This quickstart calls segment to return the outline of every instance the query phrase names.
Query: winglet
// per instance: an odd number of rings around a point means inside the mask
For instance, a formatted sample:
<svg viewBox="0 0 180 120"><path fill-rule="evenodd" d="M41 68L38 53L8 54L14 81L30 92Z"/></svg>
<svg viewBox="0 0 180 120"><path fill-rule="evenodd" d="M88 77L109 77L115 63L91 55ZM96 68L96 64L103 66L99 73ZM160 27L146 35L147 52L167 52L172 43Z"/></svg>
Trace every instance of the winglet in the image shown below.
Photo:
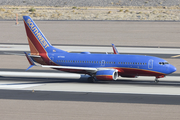
<svg viewBox="0 0 180 120"><path fill-rule="evenodd" d="M29 70L31 67L35 66L35 64L31 57L30 58L26 52L24 52L26 56L26 59L27 57L29 64L30 62L30 66L25 70Z"/></svg>
<svg viewBox="0 0 180 120"><path fill-rule="evenodd" d="M119 54L117 49L116 48L114 44L112 44L112 46L114 54Z"/></svg>

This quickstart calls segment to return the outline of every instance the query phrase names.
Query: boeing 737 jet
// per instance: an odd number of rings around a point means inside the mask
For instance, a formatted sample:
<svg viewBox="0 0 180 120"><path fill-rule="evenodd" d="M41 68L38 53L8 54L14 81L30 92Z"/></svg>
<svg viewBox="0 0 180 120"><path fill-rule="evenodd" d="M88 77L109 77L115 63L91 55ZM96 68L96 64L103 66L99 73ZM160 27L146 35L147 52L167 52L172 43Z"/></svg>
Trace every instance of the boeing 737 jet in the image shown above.
<svg viewBox="0 0 180 120"><path fill-rule="evenodd" d="M114 44L112 44L114 54L92 54L88 52L76 53L70 53L66 51L53 47L46 38L32 19L28 16L23 16L25 28L27 34L27 38L29 43L30 50L30 54L25 53L26 56L28 60L31 65L30 66L27 70L31 68L32 66L37 66L46 67L62 71L74 73L84 74L88 74L90 76L87 80L92 82L95 80L117 80L118 76L125 77L130 77L132 78L140 76L154 76L155 78L155 82L158 82L158 78L162 78L169 74L170 74L176 71L176 69L173 65L169 64L166 60L156 57L140 55L133 55L119 54ZM36 65L35 62L40 64L41 65Z"/></svg>

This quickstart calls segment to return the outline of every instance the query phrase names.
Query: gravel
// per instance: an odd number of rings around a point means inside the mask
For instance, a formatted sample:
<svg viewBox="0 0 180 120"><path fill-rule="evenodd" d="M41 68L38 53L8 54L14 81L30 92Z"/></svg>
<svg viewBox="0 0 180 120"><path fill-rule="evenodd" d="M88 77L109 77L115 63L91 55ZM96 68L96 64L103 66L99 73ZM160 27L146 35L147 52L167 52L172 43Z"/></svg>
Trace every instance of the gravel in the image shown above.
<svg viewBox="0 0 180 120"><path fill-rule="evenodd" d="M34 20L151 20L176 21L180 21L180 0L0 0L0 20L12 20L16 19L16 14L18 14L18 19L22 20L22 16L27 15L31 16ZM34 11L30 11L33 7Z"/></svg>
<svg viewBox="0 0 180 120"><path fill-rule="evenodd" d="M180 4L180 0L0 0L0 5L5 5L22 6L49 6L66 7L74 6L81 7L90 7L95 6L99 7L118 6L179 6Z"/></svg>

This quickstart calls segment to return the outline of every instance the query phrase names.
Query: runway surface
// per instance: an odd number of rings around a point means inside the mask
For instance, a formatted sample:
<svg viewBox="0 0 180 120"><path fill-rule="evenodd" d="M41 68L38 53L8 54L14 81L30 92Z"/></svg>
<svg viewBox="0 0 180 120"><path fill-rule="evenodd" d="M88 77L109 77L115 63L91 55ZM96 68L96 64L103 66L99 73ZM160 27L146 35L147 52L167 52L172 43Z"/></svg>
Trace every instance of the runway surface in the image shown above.
<svg viewBox="0 0 180 120"><path fill-rule="evenodd" d="M87 80L87 76L75 74L59 73L36 73L28 72L30 73L16 72L0 72L0 89L13 90L24 90L45 91L58 91L71 92L102 93L108 93L133 94L162 95L180 95L179 89L180 83L179 77L177 76L169 76L163 79L161 79L159 83L155 83L153 77L140 77L136 79L122 78L120 78L116 81L98 81L95 83L88 83Z"/></svg>
<svg viewBox="0 0 180 120"><path fill-rule="evenodd" d="M103 93L85 92L58 92L46 91L42 91L18 90L1 90L0 93L0 99L20 100L35 100L42 101L40 100L57 101L67 101L94 102L116 103L124 103L143 104L150 104L169 105L180 105L179 100L180 102L180 96L174 95L150 95L144 94L146 95L138 94L129 94L111 93Z"/></svg>
<svg viewBox="0 0 180 120"><path fill-rule="evenodd" d="M117 50L121 53L132 54L136 53L145 54L178 54L180 53L180 49L178 48L155 48L151 47L150 49L150 47L146 48L142 47L117 47ZM80 52L87 51L95 53L97 52L102 53L111 53L113 52L112 47L108 46L110 47L106 47L90 46L74 46L76 45L72 46L58 46L54 45L54 47L67 51L72 52ZM14 45L4 44L0 44L0 51L5 51L3 52L10 51L29 51L29 46L27 45Z"/></svg>
<svg viewBox="0 0 180 120"><path fill-rule="evenodd" d="M168 47L180 47L179 36L178 31L180 31L180 26L179 22L134 22L128 21L130 22L124 21L125 22L119 21L35 21L38 26L44 34L51 44L55 44L86 45L109 45L113 43L118 46L154 46L159 47L163 46ZM28 43L23 22L24 21L19 21L19 26L15 25L15 21L0 21L0 32L1 34L0 43Z"/></svg>
<svg viewBox="0 0 180 120"><path fill-rule="evenodd" d="M126 54L133 54L150 55L162 58L177 67L177 71L173 74L162 79L161 78L159 83L154 83L154 77L141 77L133 79L129 78L119 78L118 81L98 81L95 83L88 83L86 79L89 76L74 74L70 74L53 70L46 68L33 67L30 71L25 71L29 65L28 62L23 54L23 51L28 52L27 39L25 34L24 27L21 21L19 26L13 25L13 21L1 21L0 34L0 57L0 114L2 119L14 118L18 120L31 119L86 119L108 119L135 119L133 120L145 119L149 120L154 119L162 120L169 119L179 119L180 105L180 74L179 67L180 50L179 33L180 27L178 22L133 22L87 21L37 21L38 25L52 44L61 49L72 52L89 51L96 54L99 53L108 54L112 53L111 43L117 44L119 53Z"/></svg>

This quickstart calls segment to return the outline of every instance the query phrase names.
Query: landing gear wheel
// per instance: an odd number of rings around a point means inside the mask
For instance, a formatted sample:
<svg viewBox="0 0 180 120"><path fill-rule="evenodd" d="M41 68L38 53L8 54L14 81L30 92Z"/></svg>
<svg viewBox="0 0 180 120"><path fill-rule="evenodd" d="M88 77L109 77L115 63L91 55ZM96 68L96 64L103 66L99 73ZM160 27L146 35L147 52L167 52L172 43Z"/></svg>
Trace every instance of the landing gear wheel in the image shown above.
<svg viewBox="0 0 180 120"><path fill-rule="evenodd" d="M95 78L93 77L89 77L88 80L89 83L94 83L95 82Z"/></svg>
<svg viewBox="0 0 180 120"><path fill-rule="evenodd" d="M159 81L156 77L155 82L156 83L160 82Z"/></svg>

